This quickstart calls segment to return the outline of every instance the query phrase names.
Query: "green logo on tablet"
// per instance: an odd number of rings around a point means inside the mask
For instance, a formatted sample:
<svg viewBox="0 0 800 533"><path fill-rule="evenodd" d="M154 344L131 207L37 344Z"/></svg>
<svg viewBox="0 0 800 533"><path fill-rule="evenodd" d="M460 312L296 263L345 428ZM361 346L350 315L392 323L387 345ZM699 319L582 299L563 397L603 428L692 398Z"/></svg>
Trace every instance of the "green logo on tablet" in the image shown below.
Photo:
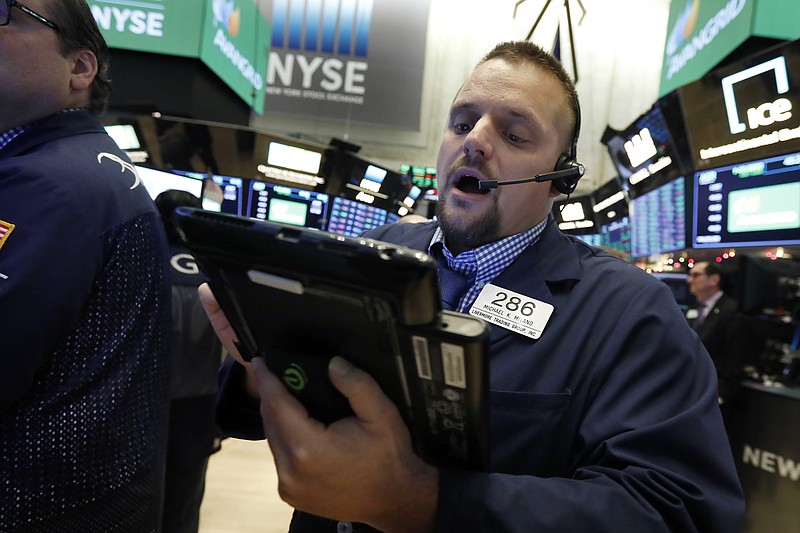
<svg viewBox="0 0 800 533"><path fill-rule="evenodd" d="M283 372L283 380L288 387L293 390L298 392L303 390L308 382L305 374L300 366L296 364L292 364Z"/></svg>

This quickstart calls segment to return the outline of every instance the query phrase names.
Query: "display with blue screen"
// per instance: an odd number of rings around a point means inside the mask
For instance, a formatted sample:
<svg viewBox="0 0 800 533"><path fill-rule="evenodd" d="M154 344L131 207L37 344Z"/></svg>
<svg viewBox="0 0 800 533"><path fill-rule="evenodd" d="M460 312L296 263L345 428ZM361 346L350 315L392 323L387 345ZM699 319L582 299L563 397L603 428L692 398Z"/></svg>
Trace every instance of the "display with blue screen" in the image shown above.
<svg viewBox="0 0 800 533"><path fill-rule="evenodd" d="M695 174L692 242L693 248L716 248L734 246L800 245L800 152L702 171Z"/></svg>
<svg viewBox="0 0 800 533"><path fill-rule="evenodd" d="M335 197L332 203L327 231L347 236L358 236L365 231L384 224L396 222L399 216L384 209L341 197Z"/></svg>
<svg viewBox="0 0 800 533"><path fill-rule="evenodd" d="M618 220L599 226L599 233L587 235L578 235L578 238L594 246L614 249L630 256L632 252L631 227L627 216Z"/></svg>
<svg viewBox="0 0 800 533"><path fill-rule="evenodd" d="M632 199L629 207L630 213L631 235L631 256L636 257L643 257L682 249L686 248L686 200L685 177L679 177L656 188L647 193Z"/></svg>
<svg viewBox="0 0 800 533"><path fill-rule="evenodd" d="M204 173L191 171L175 170L174 172L206 182L203 186L201 199L205 209L241 216L243 215L247 192L247 183L252 180L240 177L217 175L211 175Z"/></svg>
<svg viewBox="0 0 800 533"><path fill-rule="evenodd" d="M251 180L249 184L249 195L245 216L252 218L322 230L326 228L327 222L329 195L322 193L264 182Z"/></svg>

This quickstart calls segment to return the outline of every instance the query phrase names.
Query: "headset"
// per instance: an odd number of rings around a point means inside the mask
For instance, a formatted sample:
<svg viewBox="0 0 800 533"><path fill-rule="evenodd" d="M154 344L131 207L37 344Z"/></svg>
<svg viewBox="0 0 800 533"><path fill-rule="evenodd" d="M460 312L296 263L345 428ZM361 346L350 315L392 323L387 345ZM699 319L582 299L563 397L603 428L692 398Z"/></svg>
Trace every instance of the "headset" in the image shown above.
<svg viewBox="0 0 800 533"><path fill-rule="evenodd" d="M562 153L559 157L555 166L553 173L548 173L541 175L543 177L557 173L559 174L550 178L558 191L566 195L573 193L577 186L578 182L585 172L584 166L577 161L577 147L581 124L581 117L580 104L576 101L576 112L575 123L569 153Z"/></svg>

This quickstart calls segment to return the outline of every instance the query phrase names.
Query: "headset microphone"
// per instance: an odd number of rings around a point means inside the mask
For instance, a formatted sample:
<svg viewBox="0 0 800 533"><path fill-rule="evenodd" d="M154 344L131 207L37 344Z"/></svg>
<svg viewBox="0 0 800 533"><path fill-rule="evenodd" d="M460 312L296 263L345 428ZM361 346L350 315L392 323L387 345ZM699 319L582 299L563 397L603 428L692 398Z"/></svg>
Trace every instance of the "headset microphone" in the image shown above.
<svg viewBox="0 0 800 533"><path fill-rule="evenodd" d="M533 182L540 182L556 180L568 180L577 182L577 180L585 174L585 167L580 163L575 162L570 167L541 174L528 178L498 182L498 180L479 180L478 185L479 190L483 190L494 189L500 186Z"/></svg>

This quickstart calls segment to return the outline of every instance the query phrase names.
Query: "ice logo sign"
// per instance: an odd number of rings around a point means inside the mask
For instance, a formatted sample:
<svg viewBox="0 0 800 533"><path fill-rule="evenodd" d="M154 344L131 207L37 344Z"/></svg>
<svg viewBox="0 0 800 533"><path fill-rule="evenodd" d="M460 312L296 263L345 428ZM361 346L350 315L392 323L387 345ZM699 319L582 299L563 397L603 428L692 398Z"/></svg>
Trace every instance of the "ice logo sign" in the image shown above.
<svg viewBox="0 0 800 533"><path fill-rule="evenodd" d="M771 102L766 102L748 109L746 113L747 123L743 121L739 114L734 88L736 84L754 77L764 75L774 75L775 84L777 95L788 93L790 88L785 58L781 56L723 78L721 82L730 132L735 135L744 132L748 127L752 130L762 126L767 126L777 122L782 122L791 118L792 103L786 98L779 98Z"/></svg>
<svg viewBox="0 0 800 533"><path fill-rule="evenodd" d="M223 26L231 37L235 37L239 34L241 14L240 9L235 7L234 0L213 0L212 7L215 23Z"/></svg>

